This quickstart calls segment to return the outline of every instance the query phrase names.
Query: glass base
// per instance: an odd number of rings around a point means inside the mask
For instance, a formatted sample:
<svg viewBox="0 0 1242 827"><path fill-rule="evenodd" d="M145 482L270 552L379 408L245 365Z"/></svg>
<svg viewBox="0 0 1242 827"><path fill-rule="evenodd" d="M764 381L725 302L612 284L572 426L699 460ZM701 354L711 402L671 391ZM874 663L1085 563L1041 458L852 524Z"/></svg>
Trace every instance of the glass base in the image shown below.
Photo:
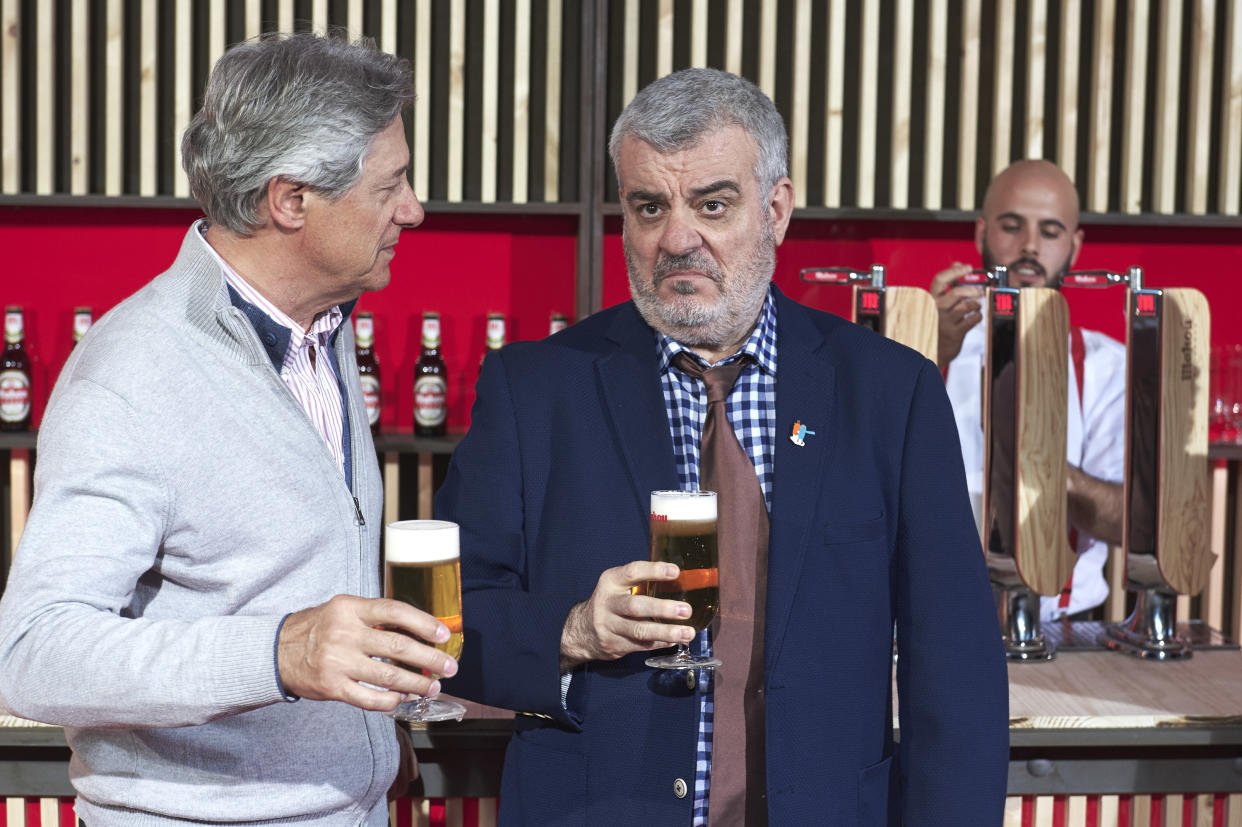
<svg viewBox="0 0 1242 827"><path fill-rule="evenodd" d="M721 661L715 657L703 656L693 656L686 652L680 652L670 655L654 656L646 659L645 663L648 667L677 670L696 669L713 669L722 665Z"/></svg>
<svg viewBox="0 0 1242 827"><path fill-rule="evenodd" d="M393 710L384 714L397 720L409 722L461 721L467 709L462 704L445 700L420 697L400 704Z"/></svg>

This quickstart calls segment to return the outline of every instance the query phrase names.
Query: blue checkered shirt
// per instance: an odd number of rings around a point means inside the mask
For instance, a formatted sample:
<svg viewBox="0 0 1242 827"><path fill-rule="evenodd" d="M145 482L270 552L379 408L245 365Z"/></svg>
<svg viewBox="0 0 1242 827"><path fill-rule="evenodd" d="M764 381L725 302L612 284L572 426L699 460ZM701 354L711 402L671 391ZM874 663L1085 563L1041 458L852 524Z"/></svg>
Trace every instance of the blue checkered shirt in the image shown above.
<svg viewBox="0 0 1242 827"><path fill-rule="evenodd" d="M739 352L717 364L732 362L742 354L749 354L755 361L742 370L726 402L727 415L740 443L752 459L769 511L771 506L775 438L776 314L770 287L757 325ZM700 441L707 410L707 393L704 384L670 367L673 356L688 348L662 334L657 334L662 384L680 482L683 490L698 490ZM700 702L700 708L692 827L707 824L714 707L710 670L701 670L697 684ZM711 651L706 629L696 642L700 651ZM691 353L692 357L706 366L697 356Z"/></svg>

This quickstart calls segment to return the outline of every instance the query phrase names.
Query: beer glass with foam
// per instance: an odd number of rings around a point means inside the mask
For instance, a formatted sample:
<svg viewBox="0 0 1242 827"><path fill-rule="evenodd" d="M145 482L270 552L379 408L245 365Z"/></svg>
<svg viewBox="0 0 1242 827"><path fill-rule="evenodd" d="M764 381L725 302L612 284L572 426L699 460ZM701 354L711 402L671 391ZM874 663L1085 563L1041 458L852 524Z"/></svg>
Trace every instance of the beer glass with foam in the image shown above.
<svg viewBox="0 0 1242 827"><path fill-rule="evenodd" d="M450 639L435 646L455 659L460 658L463 647L459 539L459 527L455 523L437 520L409 520L389 523L385 531L385 596L407 603L435 617L450 630ZM400 720L423 722L462 719L466 707L451 701L421 697L411 699L399 705L390 715Z"/></svg>
<svg viewBox="0 0 1242 827"><path fill-rule="evenodd" d="M697 631L702 631L714 618L719 608L717 535L717 499L715 491L652 491L651 496L651 561L675 563L681 571L674 581L649 581L646 592L651 596L688 602L692 610L689 620L673 622L692 626ZM691 655L687 644L679 643L675 654L650 657L645 662L648 666L671 669L714 668L722 663L713 657Z"/></svg>

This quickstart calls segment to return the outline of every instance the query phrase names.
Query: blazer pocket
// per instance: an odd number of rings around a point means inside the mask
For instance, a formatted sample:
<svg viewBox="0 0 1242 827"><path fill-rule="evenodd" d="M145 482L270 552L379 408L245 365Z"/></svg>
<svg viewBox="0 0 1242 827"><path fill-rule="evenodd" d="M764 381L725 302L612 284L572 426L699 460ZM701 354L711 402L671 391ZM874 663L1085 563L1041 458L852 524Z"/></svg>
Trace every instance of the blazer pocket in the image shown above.
<svg viewBox="0 0 1242 827"><path fill-rule="evenodd" d="M890 781L894 764L893 755L858 772L858 815L857 824L861 827L882 827L896 821L889 817L896 815L889 812L890 796Z"/></svg>
<svg viewBox="0 0 1242 827"><path fill-rule="evenodd" d="M830 523L825 530L825 541L827 545L863 542L884 539L888 527L885 514L882 510L877 515L851 522L837 523Z"/></svg>

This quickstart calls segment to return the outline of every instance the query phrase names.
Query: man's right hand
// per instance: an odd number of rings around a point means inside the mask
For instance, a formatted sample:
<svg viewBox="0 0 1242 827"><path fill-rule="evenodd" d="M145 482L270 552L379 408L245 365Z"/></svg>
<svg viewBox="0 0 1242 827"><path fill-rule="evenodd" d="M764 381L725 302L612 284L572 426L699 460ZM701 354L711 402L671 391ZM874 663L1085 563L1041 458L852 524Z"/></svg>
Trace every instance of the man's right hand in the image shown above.
<svg viewBox="0 0 1242 827"><path fill-rule="evenodd" d="M937 366L943 371L960 351L963 339L967 331L981 321L983 288L976 285L952 286L953 282L969 274L973 269L970 265L955 261L950 267L936 274L931 282L930 291L936 303L939 327Z"/></svg>
<svg viewBox="0 0 1242 827"><path fill-rule="evenodd" d="M392 711L407 695L436 695L440 690L439 682L416 671L421 669L439 677L449 677L457 672L457 661L427 643L443 642L449 639L449 630L435 618L401 601L337 595L326 603L289 615L280 631L277 647L277 668L285 691L306 699L342 701L364 709ZM364 686L362 682L390 690L386 692ZM392 663L374 658L391 659Z"/></svg>
<svg viewBox="0 0 1242 827"><path fill-rule="evenodd" d="M602 573L590 598L571 608L562 633L560 656L560 670L566 673L584 662L614 660L631 653L669 647L677 643L688 643L696 634L693 627L657 622L661 620L675 621L688 619L692 610L688 603L631 593L633 588L649 581L671 581L679 577L679 568L673 564L636 561L610 569Z"/></svg>

